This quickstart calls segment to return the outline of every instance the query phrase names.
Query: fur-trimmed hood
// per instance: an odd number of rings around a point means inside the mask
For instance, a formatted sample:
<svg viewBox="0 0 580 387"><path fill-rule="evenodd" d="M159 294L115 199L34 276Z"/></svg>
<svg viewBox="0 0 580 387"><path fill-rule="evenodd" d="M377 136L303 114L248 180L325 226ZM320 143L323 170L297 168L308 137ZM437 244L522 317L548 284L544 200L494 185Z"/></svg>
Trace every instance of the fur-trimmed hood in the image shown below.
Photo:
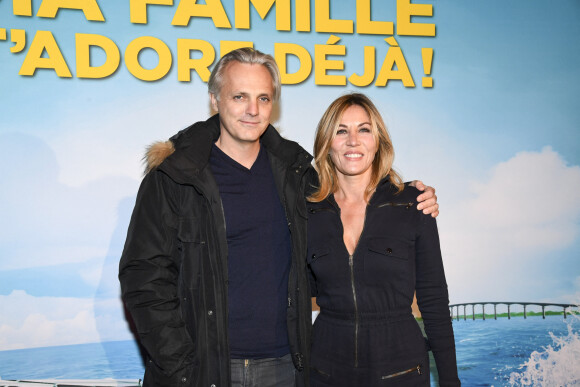
<svg viewBox="0 0 580 387"><path fill-rule="evenodd" d="M208 164L212 145L219 138L220 130L220 126L219 115L216 114L207 120L195 123L179 132L166 141L159 141L154 143L147 148L144 158L145 170L145 175L153 170L159 168L176 180L181 182L190 181L192 177L196 176Z"/></svg>
<svg viewBox="0 0 580 387"><path fill-rule="evenodd" d="M170 139L166 141L158 141L154 143L147 147L146 152L144 158L145 169L144 174L149 173L153 168L157 167L169 156L175 152L175 148L173 143Z"/></svg>

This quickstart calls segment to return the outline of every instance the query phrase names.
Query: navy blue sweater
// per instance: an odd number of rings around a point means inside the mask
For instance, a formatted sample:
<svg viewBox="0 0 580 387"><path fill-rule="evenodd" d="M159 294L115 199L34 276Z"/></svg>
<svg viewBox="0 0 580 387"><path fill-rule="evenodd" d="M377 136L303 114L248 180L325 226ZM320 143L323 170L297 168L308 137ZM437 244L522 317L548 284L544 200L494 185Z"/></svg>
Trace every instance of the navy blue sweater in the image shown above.
<svg viewBox="0 0 580 387"><path fill-rule="evenodd" d="M210 167L218 185L225 216L228 251L228 277L229 337L231 358L262 358L279 357L289 353L286 312L288 281L291 262L291 241L283 207L277 192L267 152L262 147L256 160L250 170L235 161L214 145L210 157Z"/></svg>

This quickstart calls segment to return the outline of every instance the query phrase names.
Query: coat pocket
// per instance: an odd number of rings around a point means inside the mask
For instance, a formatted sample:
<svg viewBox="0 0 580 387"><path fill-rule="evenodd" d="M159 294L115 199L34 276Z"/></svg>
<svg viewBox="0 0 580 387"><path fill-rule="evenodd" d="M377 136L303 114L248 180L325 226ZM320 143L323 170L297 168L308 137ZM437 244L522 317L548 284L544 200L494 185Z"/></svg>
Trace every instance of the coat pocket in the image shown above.
<svg viewBox="0 0 580 387"><path fill-rule="evenodd" d="M196 363L187 363L180 369L169 375L161 370L150 358L146 362L144 379L143 383L143 387L171 387L182 386L184 387L197 385L198 381L196 379L198 372L199 365Z"/></svg>

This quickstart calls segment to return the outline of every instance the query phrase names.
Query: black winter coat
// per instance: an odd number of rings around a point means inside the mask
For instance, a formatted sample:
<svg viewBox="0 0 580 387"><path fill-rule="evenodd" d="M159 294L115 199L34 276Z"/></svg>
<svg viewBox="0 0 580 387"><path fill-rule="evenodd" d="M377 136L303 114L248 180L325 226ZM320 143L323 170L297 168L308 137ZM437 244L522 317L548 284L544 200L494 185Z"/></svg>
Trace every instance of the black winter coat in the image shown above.
<svg viewBox="0 0 580 387"><path fill-rule="evenodd" d="M314 324L312 335L311 364L312 386L429 386L429 344L435 358L441 386L460 386L457 373L454 338L448 304L448 294L435 219L416 210L416 197L421 193L413 187L407 187L397 195L396 188L385 179L379 186L367 206L363 230L354 253L350 256L343 241L343 229L338 206L332 195L321 203L308 203L308 264L311 275L311 287L321 311ZM424 338L411 310L415 290L429 343Z"/></svg>
<svg viewBox="0 0 580 387"><path fill-rule="evenodd" d="M208 164L212 144L219 138L219 116L215 116L204 122L199 122L182 131L170 139L175 151L145 176L139 190L120 264L120 278L123 299L136 327L140 341L148 355L144 382L145 386L163 387L188 386L225 387L230 385L230 363L228 336L228 299L227 246L224 214L218 189ZM304 257L306 253L306 213L304 190L313 172L310 165L311 156L296 143L283 139L273 127L269 126L261 140L268 153L278 193L283 202L292 239L292 264L289 281L287 317L288 333L293 362L307 386L311 321L311 302Z"/></svg>

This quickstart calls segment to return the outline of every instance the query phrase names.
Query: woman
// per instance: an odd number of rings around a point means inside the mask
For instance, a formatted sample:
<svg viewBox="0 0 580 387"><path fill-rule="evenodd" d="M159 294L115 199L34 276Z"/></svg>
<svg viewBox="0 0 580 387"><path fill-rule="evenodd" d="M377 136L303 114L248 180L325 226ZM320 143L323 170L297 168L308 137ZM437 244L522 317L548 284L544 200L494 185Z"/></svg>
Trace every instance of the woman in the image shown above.
<svg viewBox="0 0 580 387"><path fill-rule="evenodd" d="M457 373L454 339L448 305L448 296L435 219L416 210L418 190L404 186L399 175L391 169L394 156L392 144L382 118L371 101L363 94L349 94L339 98L330 105L318 125L314 147L315 164L320 178L319 189L309 197L308 242L308 259L313 293L321 310L315 322L312 335L311 378L312 386L428 386L430 382L428 350L430 346L435 358L441 386L460 386ZM425 340L410 310L415 291L429 341Z"/></svg>

